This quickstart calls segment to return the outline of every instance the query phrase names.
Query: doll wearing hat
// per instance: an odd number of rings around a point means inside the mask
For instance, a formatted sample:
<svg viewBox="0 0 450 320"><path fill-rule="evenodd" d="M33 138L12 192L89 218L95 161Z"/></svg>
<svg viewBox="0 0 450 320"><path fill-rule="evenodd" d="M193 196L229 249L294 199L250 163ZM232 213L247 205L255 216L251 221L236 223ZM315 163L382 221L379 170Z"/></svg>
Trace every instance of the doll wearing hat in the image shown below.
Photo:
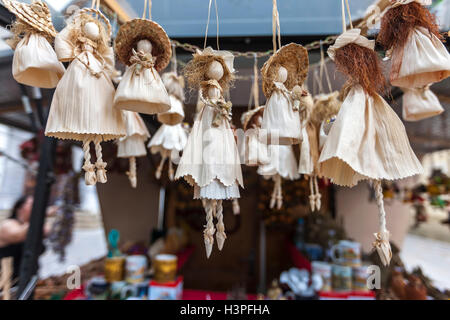
<svg viewBox="0 0 450 320"><path fill-rule="evenodd" d="M240 197L239 186L243 187L243 182L239 156L233 132L230 125L231 113L231 103L224 101L223 92L229 87L234 70L233 65L234 57L231 53L224 51L218 51L207 48L201 52L194 53L194 59L185 67L185 76L192 87L199 89L204 105L198 114L176 173L176 179L183 177L194 187L194 198L202 200L207 216L207 223L204 234L207 256L210 256L214 242L214 234L216 230L213 223L213 217L218 218L216 235L219 251L223 248L226 237L223 221L223 209L222 204L223 200L232 200Z"/></svg>
<svg viewBox="0 0 450 320"><path fill-rule="evenodd" d="M151 137L144 122L138 113L130 111L123 111L127 132L126 137L120 138L118 141L118 151L117 158L129 158L129 171L127 172L132 188L137 188L136 158L145 156L147 153L145 142Z"/></svg>
<svg viewBox="0 0 450 320"><path fill-rule="evenodd" d="M97 181L104 184L107 180L106 171L106 164L102 158L101 142L120 138L126 135L126 130L121 111L113 108L113 101L115 89L111 79L114 70L114 56L113 49L109 45L111 31L109 21L99 10L86 8L77 12L69 24L56 36L55 47L59 60L71 63L63 77L58 84L51 105L45 135L61 139L70 139L82 141L85 158L84 166L86 183L93 186ZM90 142L94 142L97 159L95 165L91 163L90 148ZM106 25L106 29L97 17L102 18Z"/></svg>
<svg viewBox="0 0 450 320"><path fill-rule="evenodd" d="M265 106L259 106L243 114L241 120L243 127L244 132L245 130L244 142L241 149L242 149L241 153L245 160L245 164L248 166L258 166L267 164L270 162L270 158L268 155L268 146L260 141L259 138L263 116Z"/></svg>
<svg viewBox="0 0 450 320"><path fill-rule="evenodd" d="M429 86L425 86L424 88L411 89L405 88L402 89L404 92L402 99L402 113L404 121L417 121L432 117L441 114L444 110L437 96L430 90Z"/></svg>
<svg viewBox="0 0 450 320"><path fill-rule="evenodd" d="M263 76L263 90L267 100L261 127L260 141L269 144L276 144L289 145L298 144L301 140L300 117L298 107L298 97L292 92L294 88L302 85L307 76L309 62L307 52L305 48L297 44L292 43L279 49L264 65L261 71Z"/></svg>
<svg viewBox="0 0 450 320"><path fill-rule="evenodd" d="M390 76L390 81L392 85L404 88L422 88L433 83L438 82L450 76L450 55L441 41L442 37L439 32L439 27L436 22L436 18L424 6L431 5L432 0L391 0L391 6L383 16L381 22L381 26L377 41L388 51L388 55L392 56L392 64Z"/></svg>
<svg viewBox="0 0 450 320"><path fill-rule="evenodd" d="M55 88L65 71L63 64L59 61L52 46L53 41L56 35L56 31L52 23L50 10L44 2L35 0L30 4L20 2L11 0L2 0L5 7L16 16L16 20L11 31L13 32L14 38L7 41L15 51L13 56L12 71L14 79L18 82L30 86L44 88Z"/></svg>
<svg viewBox="0 0 450 320"><path fill-rule="evenodd" d="M181 122L184 120L184 109L183 105L184 99L184 80L181 76L177 76L174 72L163 73L162 79L170 96L171 108L168 112L158 114L158 119L162 124L153 137L148 146L153 154L159 153L161 156L161 161L155 173L157 179L161 178L164 163L168 160L169 164L169 178L172 182L174 178L173 164L179 160L179 154L184 148L187 142L187 131Z"/></svg>
<svg viewBox="0 0 450 320"><path fill-rule="evenodd" d="M114 100L114 106L119 109L127 110L147 114L154 114L166 112L170 109L171 103L164 85L158 73L166 67L169 63L172 51L169 38L162 27L154 21L143 19L134 19L121 26L115 40L115 50L118 57L128 67L118 87Z"/></svg>

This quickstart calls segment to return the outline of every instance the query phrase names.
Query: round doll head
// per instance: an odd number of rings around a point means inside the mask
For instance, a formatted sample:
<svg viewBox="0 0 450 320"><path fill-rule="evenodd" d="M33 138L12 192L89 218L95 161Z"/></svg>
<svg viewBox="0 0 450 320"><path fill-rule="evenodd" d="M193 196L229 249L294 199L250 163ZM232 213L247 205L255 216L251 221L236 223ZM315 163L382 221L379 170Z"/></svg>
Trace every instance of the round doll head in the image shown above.
<svg viewBox="0 0 450 320"><path fill-rule="evenodd" d="M138 41L137 46L137 50L142 52L145 53L151 53L153 48L152 44L149 40L145 39Z"/></svg>
<svg viewBox="0 0 450 320"><path fill-rule="evenodd" d="M224 70L222 64L215 60L211 62L208 68L206 75L209 79L217 80L218 81L222 78L224 74Z"/></svg>
<svg viewBox="0 0 450 320"><path fill-rule="evenodd" d="M279 82L284 83L287 81L288 76L288 72L286 68L282 66L280 66L277 71L277 72L276 76L275 81Z"/></svg>
<svg viewBox="0 0 450 320"><path fill-rule="evenodd" d="M98 25L94 22L87 22L83 27L83 31L86 36L87 37L91 40L98 40L100 37L100 30Z"/></svg>

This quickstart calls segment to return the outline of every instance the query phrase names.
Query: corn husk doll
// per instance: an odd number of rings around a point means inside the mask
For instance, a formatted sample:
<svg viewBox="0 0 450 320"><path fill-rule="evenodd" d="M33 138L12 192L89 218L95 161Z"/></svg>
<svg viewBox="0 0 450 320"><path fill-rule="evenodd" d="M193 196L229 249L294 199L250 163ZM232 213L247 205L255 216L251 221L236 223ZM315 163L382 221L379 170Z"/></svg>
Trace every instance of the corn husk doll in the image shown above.
<svg viewBox="0 0 450 320"><path fill-rule="evenodd" d="M386 228L386 223L381 180L395 180L422 173L422 168L410 145L403 124L394 111L379 94L385 86L385 80L382 74L378 57L374 49L374 41L369 40L360 34L360 29L345 30L345 16L343 16L344 33L339 36L334 45L328 49L329 56L335 63L338 70L349 77L347 92L340 110L326 140L319 159L320 171L324 176L331 179L334 184L352 187L362 180L368 179L373 181L376 193L380 224L374 245L384 265L389 264L392 254L389 242L389 232Z"/></svg>
<svg viewBox="0 0 450 320"><path fill-rule="evenodd" d="M138 113L130 111L123 111L127 132L127 136L118 140L118 152L117 157L122 158L129 158L129 170L127 173L132 187L137 188L136 159L138 157L142 157L146 155L147 151L145 143L150 137L148 130L144 122Z"/></svg>
<svg viewBox="0 0 450 320"><path fill-rule="evenodd" d="M147 114L155 114L165 112L169 110L171 106L170 100L166 90L158 72L162 70L169 64L172 53L170 41L165 31L160 25L153 21L144 18L140 19L134 19L122 25L118 32L115 42L115 50L118 57L122 62L128 66L118 87L114 100L114 106L117 108Z"/></svg>
<svg viewBox="0 0 450 320"><path fill-rule="evenodd" d="M211 254L214 241L213 237L216 230L213 223L213 217L218 218L216 238L219 250L222 250L226 237L223 219L223 209L222 204L223 200L232 200L240 197L239 186L243 187L243 182L239 156L234 135L230 125L231 115L231 103L225 101L223 93L229 86L232 79L234 70L233 66L234 56L226 51L217 51L208 47L202 51L197 52L185 68L185 75L190 86L199 89L204 106L196 118L175 177L177 179L184 177L186 181L194 187L194 199L202 199L207 217L207 223L204 233L207 257Z"/></svg>
<svg viewBox="0 0 450 320"><path fill-rule="evenodd" d="M425 88L411 89L403 88L404 93L402 99L402 104L403 106L402 111L403 119L407 121L417 121L425 119L436 116L444 112L444 110L437 96L430 90L429 86L423 87Z"/></svg>
<svg viewBox="0 0 450 320"><path fill-rule="evenodd" d="M172 182L174 178L173 164L179 160L179 154L184 148L187 142L187 134L186 129L181 122L184 120L184 109L183 105L184 97L184 80L181 76L177 76L176 72L170 72L163 74L162 79L166 87L170 97L171 104L171 108L167 113L158 114L158 119L162 124L153 137L148 146L153 154L159 153L162 159L155 173L157 179L160 179L165 161L168 160L169 166L169 178Z"/></svg>
<svg viewBox="0 0 450 320"><path fill-rule="evenodd" d="M392 64L390 76L390 80L392 85L404 88L421 88L425 86L442 80L450 76L450 55L441 41L442 36L439 33L439 28L434 17L425 6L431 4L432 0L391 0L391 6L382 17L380 30L377 40L388 52L388 56L392 56Z"/></svg>
<svg viewBox="0 0 450 320"><path fill-rule="evenodd" d="M16 16L16 20L11 31L14 35L14 38L7 41L15 51L13 56L12 71L14 79L18 82L25 85L42 88L55 88L65 71L64 66L58 59L52 45L56 32L52 23L50 11L46 3L39 1L34 1L30 4L8 0L2 0L5 7Z"/></svg>
<svg viewBox="0 0 450 320"><path fill-rule="evenodd" d="M266 105L262 122L260 138L261 142L268 144L274 144L289 145L298 144L301 140L301 128L298 102L300 98L298 90L306 78L309 63L307 50L300 45L292 43L279 49L264 65L261 71L263 78L263 92L267 99Z"/></svg>
<svg viewBox="0 0 450 320"><path fill-rule="evenodd" d="M82 141L85 158L84 167L86 184L107 183L106 170L106 164L102 158L101 142L120 138L126 135L126 130L121 111L113 108L113 101L115 90L111 78L115 72L113 48L109 46L111 31L111 27L108 20L99 10L86 8L78 11L66 27L55 38L55 50L60 61L71 62L65 74L58 84L54 94L50 110L45 135L61 139L70 139ZM91 163L90 148L90 142L94 142L97 159L95 165ZM99 18L103 20L105 26L100 22Z"/></svg>
<svg viewBox="0 0 450 320"><path fill-rule="evenodd" d="M293 180L297 180L300 176L298 172L297 161L294 154L292 146L284 145L268 145L268 150L270 158L270 162L267 164L259 166L257 173L267 179L272 179L274 183L274 188L271 196L270 207L272 209L276 207L279 211L282 207L283 202L282 187L282 179Z"/></svg>
<svg viewBox="0 0 450 320"><path fill-rule="evenodd" d="M245 133L244 138L244 142L242 145L242 154L244 158L245 165L250 166L258 166L268 164L271 160L268 154L268 146L260 141L259 138L263 116L265 106L259 106L243 114L241 120Z"/></svg>

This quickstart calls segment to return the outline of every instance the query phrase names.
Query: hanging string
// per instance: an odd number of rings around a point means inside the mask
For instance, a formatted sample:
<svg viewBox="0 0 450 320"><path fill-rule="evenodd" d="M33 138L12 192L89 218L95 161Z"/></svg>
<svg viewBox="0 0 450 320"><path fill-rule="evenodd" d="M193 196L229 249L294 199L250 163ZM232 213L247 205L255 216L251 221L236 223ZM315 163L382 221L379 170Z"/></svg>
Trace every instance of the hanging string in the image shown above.
<svg viewBox="0 0 450 320"><path fill-rule="evenodd" d="M281 48L281 33L280 26L279 13L277 7L277 0L273 0L273 10L272 23L273 43L273 54L275 54L277 50L277 39L278 41L278 48Z"/></svg>
<svg viewBox="0 0 450 320"><path fill-rule="evenodd" d="M216 23L217 27L216 34L216 38L217 50L220 50L219 43L219 24L218 9L216 0L214 0L216 15ZM206 28L204 43L204 49L206 48L208 33L209 29L210 17L211 12L212 0L209 1L208 12L208 16Z"/></svg>
<svg viewBox="0 0 450 320"><path fill-rule="evenodd" d="M321 40L320 45L320 53L321 57L320 64L320 82L322 85L323 74L325 73L326 78L328 86L329 92L330 94L332 91L332 86L328 71L328 70L325 63L325 56L323 48L323 44Z"/></svg>
<svg viewBox="0 0 450 320"><path fill-rule="evenodd" d="M351 15L349 4L349 1L347 0L345 0L348 14L349 20L350 28L353 29L353 27Z"/></svg>
<svg viewBox="0 0 450 320"><path fill-rule="evenodd" d="M152 20L152 12L151 14L152 6L152 0L145 0L144 5L143 13L142 18L142 19L146 19L146 15L147 7L148 5L148 14L149 20Z"/></svg>
<svg viewBox="0 0 450 320"><path fill-rule="evenodd" d="M258 65L258 61L256 53L254 54L254 58L253 75L251 76L252 82L251 90L250 94L248 106L248 110L249 112L252 108L252 104L254 101L255 108L259 108L259 80Z"/></svg>
<svg viewBox="0 0 450 320"><path fill-rule="evenodd" d="M177 74L177 61L176 50L176 46L173 42L172 44L172 72L174 72L176 76Z"/></svg>
<svg viewBox="0 0 450 320"><path fill-rule="evenodd" d="M342 16L343 32L347 32L346 21L345 9L346 7L349 19L350 28L353 29L352 19L351 16L349 4L348 0L345 0L345 6L344 4L344 0L341 0L342 10Z"/></svg>

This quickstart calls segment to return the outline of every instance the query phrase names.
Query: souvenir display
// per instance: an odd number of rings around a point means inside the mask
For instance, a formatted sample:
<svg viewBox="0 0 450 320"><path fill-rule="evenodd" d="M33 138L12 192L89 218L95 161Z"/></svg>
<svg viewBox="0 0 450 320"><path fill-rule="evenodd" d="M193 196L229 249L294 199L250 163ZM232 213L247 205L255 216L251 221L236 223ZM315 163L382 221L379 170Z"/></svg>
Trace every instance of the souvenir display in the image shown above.
<svg viewBox="0 0 450 320"><path fill-rule="evenodd" d="M276 207L279 211L282 207L283 202L282 185L282 179L294 180L299 179L300 176L298 172L297 163L292 146L280 145L269 145L268 148L270 159L269 163L258 167L258 174L268 179L272 179L274 182L274 188L271 196L270 207L272 209Z"/></svg>
<svg viewBox="0 0 450 320"><path fill-rule="evenodd" d="M438 98L429 88L429 86L425 86L424 88L411 89L403 88L404 94L402 98L403 110L403 119L406 121L417 121L429 118L441 114L444 110Z"/></svg>
<svg viewBox="0 0 450 320"><path fill-rule="evenodd" d="M187 182L194 187L194 198L202 200L207 216L207 223L204 234L207 257L211 254L214 241L213 235L216 231L213 224L213 216L217 217L217 231L216 235L219 251L223 248L226 237L223 221L223 209L222 204L223 200L231 200L240 197L239 186L243 187L243 181L239 156L234 135L230 125L231 115L231 103L225 101L223 93L229 86L233 77L234 69L233 64L234 56L226 51L217 51L209 47L201 51L197 52L185 68L185 75L191 87L200 89L200 96L204 103L202 110L198 114L176 173L176 179L184 177Z"/></svg>
<svg viewBox="0 0 450 320"><path fill-rule="evenodd" d="M145 142L150 138L150 134L144 122L138 113L130 111L123 111L127 132L127 136L118 140L118 149L117 158L129 158L129 170L127 173L132 187L137 188L136 161L136 157L144 157L147 153Z"/></svg>
<svg viewBox="0 0 450 320"><path fill-rule="evenodd" d="M16 16L16 20L11 30L13 34L13 38L7 41L14 51L12 70L13 76L16 81L22 84L42 88L55 88L64 74L65 70L63 64L59 61L55 52L52 46L56 33L52 22L51 13L46 3L41 1L33 0L31 4L10 0L3 0L2 2L7 9Z"/></svg>
<svg viewBox="0 0 450 320"><path fill-rule="evenodd" d="M144 8L144 13L142 19L134 19L127 22L120 27L116 37L114 46L116 54L121 62L128 66L128 67L118 87L114 100L114 104L115 108L127 110L147 114L155 114L168 111L171 107L171 103L165 87L158 73L164 69L169 63L172 52L170 41L165 31L160 25L153 21L146 19L146 0ZM151 18L151 6L149 6L149 15Z"/></svg>
<svg viewBox="0 0 450 320"><path fill-rule="evenodd" d="M432 4L432 0L390 0L391 5L382 17L380 30L377 40L387 51L388 56L392 58L392 65L390 75L390 81L392 85L404 88L420 88L442 80L450 76L450 55L442 42L435 16L425 7Z"/></svg>
<svg viewBox="0 0 450 320"><path fill-rule="evenodd" d="M55 50L60 61L71 62L66 72L56 88L51 105L45 133L46 135L60 139L70 139L82 141L85 160L84 167L86 184L95 185L97 181L101 183L107 183L106 170L107 163L103 161L101 142L116 139L126 135L126 130L121 111L113 108L113 101L115 90L111 78L114 71L114 56L113 49L109 46L111 34L111 26L108 20L97 8L85 8L76 12L67 26L55 38ZM90 145L94 141L97 159L95 165L91 163ZM98 7L100 3L93 1Z"/></svg>
<svg viewBox="0 0 450 320"><path fill-rule="evenodd" d="M347 94L322 150L319 160L321 173L332 180L336 184L350 187L354 186L361 180L369 179L373 181L376 192L377 204L379 208L380 229L376 236L375 245L382 259L384 264L388 264L391 256L389 241L389 233L386 228L385 212L383 202L381 180L397 180L418 174L423 171L422 167L411 147L403 124L394 111L379 94L385 86L385 81L380 68L380 63L374 49L374 43L361 35L359 29L346 30L345 15L343 8L343 20L344 32L337 39L334 45L329 48L328 53L330 57L336 64L337 69L349 77L347 88ZM344 9L344 0L341 3Z"/></svg>

